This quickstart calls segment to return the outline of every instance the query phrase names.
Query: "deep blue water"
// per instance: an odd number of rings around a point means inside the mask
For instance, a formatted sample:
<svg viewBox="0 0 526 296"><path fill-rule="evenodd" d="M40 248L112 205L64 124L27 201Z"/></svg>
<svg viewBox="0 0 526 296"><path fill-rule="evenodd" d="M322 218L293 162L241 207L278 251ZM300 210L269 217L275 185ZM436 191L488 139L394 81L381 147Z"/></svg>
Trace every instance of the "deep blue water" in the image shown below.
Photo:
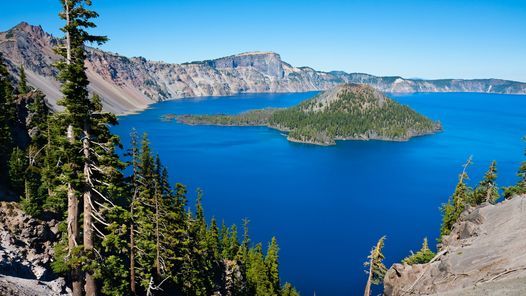
<svg viewBox="0 0 526 296"><path fill-rule="evenodd" d="M434 243L438 233L440 222L439 206L447 200L453 189L462 165L469 155L473 154L474 164L469 171L472 183L477 182L494 158L498 163L500 185L509 185L516 180L515 173L523 156L526 145L520 138L526 134L526 96L462 93L397 95L393 98L442 123L444 128L442 133L413 139L409 142L353 141L338 142L338 146L324 147L291 143L277 131L261 127L234 127L188 126L160 120L160 116L167 113L234 113L255 108L290 106L310 97L315 93L265 94L189 99L157 103L143 113L121 117L119 126L113 128L122 138L124 144L128 144L130 128L148 133L153 147L168 167L172 181L187 184L194 198L198 186L205 191L204 205L209 216L240 225L243 218L250 219L250 231L253 241L268 241L276 235L281 248L280 258L282 279L293 283L305 295L357 295L361 295L366 279L363 264L371 248L380 236L387 235L385 253L388 266L406 256L410 249L417 250L426 236Z"/></svg>

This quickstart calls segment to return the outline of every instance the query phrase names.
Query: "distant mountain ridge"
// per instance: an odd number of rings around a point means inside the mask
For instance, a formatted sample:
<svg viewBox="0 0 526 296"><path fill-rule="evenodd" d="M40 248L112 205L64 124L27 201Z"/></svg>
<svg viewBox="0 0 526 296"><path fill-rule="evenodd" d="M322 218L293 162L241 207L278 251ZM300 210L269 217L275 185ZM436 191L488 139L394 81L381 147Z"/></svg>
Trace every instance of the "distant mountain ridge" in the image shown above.
<svg viewBox="0 0 526 296"><path fill-rule="evenodd" d="M473 92L515 94L526 94L526 83L496 79L463 80L459 79L429 80L413 80L400 77L381 77L360 73L348 73L340 71L327 72L317 71L308 67L294 67L280 59L280 55L272 52L251 52L205 61L176 64L147 60L141 57L127 57L93 48L87 48L88 54L86 64L88 76L91 82L90 89L101 95L105 109L120 114L143 109L152 103L164 100L200 96L221 96L245 93L261 93L300 92L326 90L343 83L359 83L368 84L380 91L398 93L427 92ZM41 27L22 22L8 31L0 33L0 51L3 55L13 76L18 77L18 67L21 63L25 68L29 83L43 90L52 105L56 108L56 101L61 95L56 77L57 71L52 65L59 57L53 52L53 47L60 43L59 39L45 32Z"/></svg>

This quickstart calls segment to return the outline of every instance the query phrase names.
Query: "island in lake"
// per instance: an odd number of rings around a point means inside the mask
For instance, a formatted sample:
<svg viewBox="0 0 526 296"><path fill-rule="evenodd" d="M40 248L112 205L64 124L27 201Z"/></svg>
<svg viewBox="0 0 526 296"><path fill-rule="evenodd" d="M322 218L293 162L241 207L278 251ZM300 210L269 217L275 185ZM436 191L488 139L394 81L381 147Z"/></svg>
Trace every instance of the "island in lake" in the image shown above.
<svg viewBox="0 0 526 296"><path fill-rule="evenodd" d="M218 114L214 115L183 115L167 114L163 116L164 120L176 120L181 123L192 125L245 126L265 126L286 132L289 141L321 145L335 145L337 140L371 140L406 141L413 137L435 133L442 129L441 124L418 113L407 106L400 104L389 98L379 91L367 85L359 84L342 84L290 108L272 108L248 111L235 115Z"/></svg>

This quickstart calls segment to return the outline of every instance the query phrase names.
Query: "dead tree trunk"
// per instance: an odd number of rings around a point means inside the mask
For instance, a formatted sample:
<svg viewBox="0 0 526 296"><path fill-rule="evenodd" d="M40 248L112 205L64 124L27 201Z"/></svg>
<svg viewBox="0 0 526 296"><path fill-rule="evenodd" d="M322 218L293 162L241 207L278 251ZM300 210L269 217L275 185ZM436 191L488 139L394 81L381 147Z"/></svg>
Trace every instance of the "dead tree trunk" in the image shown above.
<svg viewBox="0 0 526 296"><path fill-rule="evenodd" d="M159 188L157 188L155 194L155 210L156 228L155 233L156 231L156 258L155 262L157 275L160 279L161 276L160 259L160 242L159 221L159 215L160 217L159 210L159 194L158 192Z"/></svg>
<svg viewBox="0 0 526 296"><path fill-rule="evenodd" d="M79 201L77 194L74 189L71 183L67 185L68 189L67 196L68 197L67 218L68 249L69 256L71 256L74 248L78 246L77 242L79 237L79 223L78 219L79 211L78 207ZM81 272L79 268L74 268L71 272L72 290L73 296L82 296L82 277ZM70 125L67 131L67 138L70 144L74 145L75 137L73 127L74 126Z"/></svg>
<svg viewBox="0 0 526 296"><path fill-rule="evenodd" d="M90 152L90 136L88 119L86 119L84 126L83 148L84 158L84 181L85 189L83 197L84 208L83 221L83 244L85 253L93 255L94 248L93 235L93 227L92 188L93 184L91 178L90 161L91 157ZM85 291L87 296L95 296L97 291L96 288L96 283L92 272L88 271L85 275Z"/></svg>
<svg viewBox="0 0 526 296"><path fill-rule="evenodd" d="M67 220L68 240L68 247L69 255L71 255L74 248L77 247L77 243L79 236L79 212L78 207L79 199L71 183L67 184L68 190L67 194L68 198ZM72 291L73 296L82 296L82 275L79 268L75 268L71 271ZM66 61L67 65L71 65L71 37L69 31L66 31ZM71 145L75 145L75 133L72 125L70 124L67 130L67 139ZM64 1L67 26L70 25L70 9L68 1Z"/></svg>
<svg viewBox="0 0 526 296"><path fill-rule="evenodd" d="M370 292L372 279L373 269L373 259L371 258L369 265L369 273L368 278L365 289L364 294L364 296L370 296Z"/></svg>

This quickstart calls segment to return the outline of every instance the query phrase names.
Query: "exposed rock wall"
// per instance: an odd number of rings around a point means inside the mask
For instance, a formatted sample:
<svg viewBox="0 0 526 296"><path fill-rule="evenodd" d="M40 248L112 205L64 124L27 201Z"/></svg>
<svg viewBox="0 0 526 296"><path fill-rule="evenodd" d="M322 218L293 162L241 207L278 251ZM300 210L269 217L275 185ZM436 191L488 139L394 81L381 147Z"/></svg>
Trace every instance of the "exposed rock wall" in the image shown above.
<svg viewBox="0 0 526 296"><path fill-rule="evenodd" d="M294 67L282 61L278 54L270 52L255 52L240 54L213 60L180 64L149 61L141 57L130 58L88 47L86 66L91 90L101 95L106 110L121 114L143 109L152 103L162 100L201 96L222 96L242 93L279 92L298 92L326 90L342 83L366 83L383 92L477 92L526 94L526 83L493 79L471 80L412 80L399 77L379 77L367 74L338 72L320 72L308 67ZM57 69L52 66L60 57L52 50L59 43L58 39L47 33L40 27L22 23L8 31L0 33L0 53L3 53L14 76L18 76L17 67L22 64L25 68L29 83L43 91L47 96L51 104L57 108L56 101L61 96L59 84L56 80Z"/></svg>
<svg viewBox="0 0 526 296"><path fill-rule="evenodd" d="M460 220L455 225L451 234L443 238L442 254L433 263L412 265L400 264L394 264L387 273L384 282L384 295L526 295L526 195L507 200L495 205L488 205L469 209L462 214Z"/></svg>

